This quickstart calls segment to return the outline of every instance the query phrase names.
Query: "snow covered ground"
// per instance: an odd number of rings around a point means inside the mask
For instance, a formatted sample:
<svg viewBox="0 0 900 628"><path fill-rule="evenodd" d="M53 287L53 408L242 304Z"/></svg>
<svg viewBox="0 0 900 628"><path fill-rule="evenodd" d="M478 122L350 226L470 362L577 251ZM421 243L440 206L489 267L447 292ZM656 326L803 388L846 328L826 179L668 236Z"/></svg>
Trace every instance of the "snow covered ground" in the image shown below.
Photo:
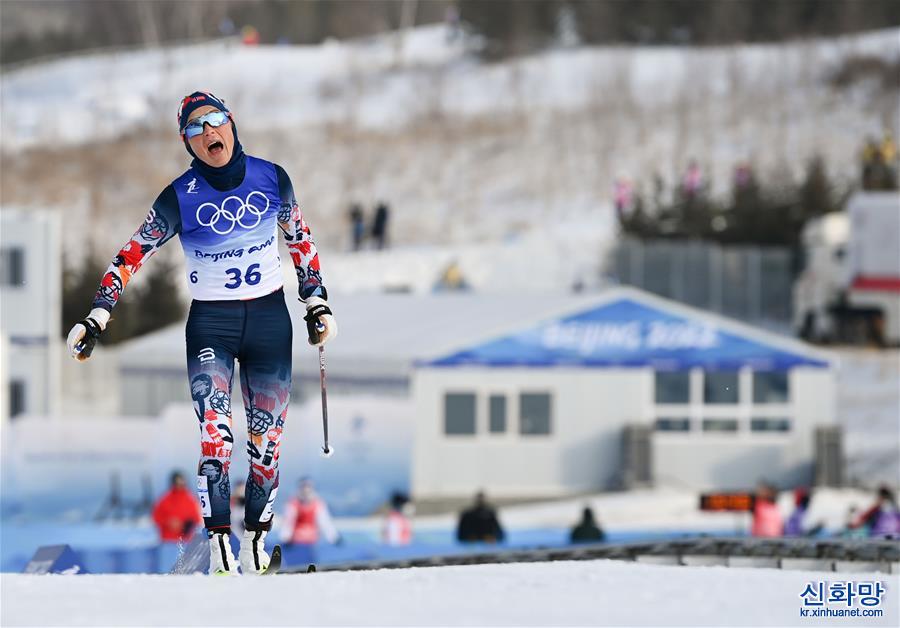
<svg viewBox="0 0 900 628"><path fill-rule="evenodd" d="M852 575L853 582L882 582L888 584L880 606L882 617L821 620L800 617L803 601L800 595L808 584L849 579L838 574L716 567L672 567L604 561L585 561L322 573L314 575L282 575L271 578L213 578L201 576L44 576L2 575L2 626L301 626L314 625L445 626L470 625L563 626L579 625L752 626L823 625L898 626L898 596L900 581L897 576L861 573ZM843 608L833 602L828 608Z"/></svg>

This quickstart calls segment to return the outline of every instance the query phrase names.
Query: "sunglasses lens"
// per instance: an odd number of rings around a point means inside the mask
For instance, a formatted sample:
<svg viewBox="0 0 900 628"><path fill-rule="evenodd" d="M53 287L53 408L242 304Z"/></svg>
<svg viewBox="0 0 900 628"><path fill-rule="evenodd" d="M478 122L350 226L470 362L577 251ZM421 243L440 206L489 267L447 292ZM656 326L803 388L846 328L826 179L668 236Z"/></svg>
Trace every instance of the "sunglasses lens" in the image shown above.
<svg viewBox="0 0 900 628"><path fill-rule="evenodd" d="M196 122L192 122L185 126L184 130L185 136L189 139L198 135L202 134L203 130L203 125Z"/></svg>
<svg viewBox="0 0 900 628"><path fill-rule="evenodd" d="M185 136L189 139L203 133L203 127L207 123L214 127L218 127L224 124L228 121L228 115L220 111L214 111L197 118L189 122L184 129Z"/></svg>

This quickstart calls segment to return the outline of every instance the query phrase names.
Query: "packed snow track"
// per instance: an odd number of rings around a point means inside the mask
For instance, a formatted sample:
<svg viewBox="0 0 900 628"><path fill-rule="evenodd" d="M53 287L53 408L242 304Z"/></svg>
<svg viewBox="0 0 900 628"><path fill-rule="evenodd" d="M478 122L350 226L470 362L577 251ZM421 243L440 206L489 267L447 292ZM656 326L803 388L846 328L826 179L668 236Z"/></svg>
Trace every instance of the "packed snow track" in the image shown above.
<svg viewBox="0 0 900 628"><path fill-rule="evenodd" d="M194 626L381 625L385 626L438 625L732 625L749 626L810 624L800 616L802 592L808 582L847 580L848 574L713 567L672 567L608 561L579 561L322 573L309 575L282 575L272 578L144 575L2 576L0 624L4 626ZM866 626L898 625L898 575L853 573L853 581L882 581L887 587L881 607L884 616L862 620Z"/></svg>

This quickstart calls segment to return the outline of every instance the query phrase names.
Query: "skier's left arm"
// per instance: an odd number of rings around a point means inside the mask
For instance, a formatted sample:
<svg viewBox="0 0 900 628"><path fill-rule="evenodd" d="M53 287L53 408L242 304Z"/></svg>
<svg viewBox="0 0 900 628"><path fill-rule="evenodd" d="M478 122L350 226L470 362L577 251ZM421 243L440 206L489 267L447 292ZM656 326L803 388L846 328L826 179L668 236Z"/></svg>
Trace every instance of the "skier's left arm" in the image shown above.
<svg viewBox="0 0 900 628"><path fill-rule="evenodd" d="M298 205L290 178L281 166L275 165L281 202L278 218L278 223L293 262L297 275L300 300L305 303L307 313L305 317L310 344L316 346L326 343L337 335L337 325L327 301L327 292L323 283L317 249L309 228Z"/></svg>

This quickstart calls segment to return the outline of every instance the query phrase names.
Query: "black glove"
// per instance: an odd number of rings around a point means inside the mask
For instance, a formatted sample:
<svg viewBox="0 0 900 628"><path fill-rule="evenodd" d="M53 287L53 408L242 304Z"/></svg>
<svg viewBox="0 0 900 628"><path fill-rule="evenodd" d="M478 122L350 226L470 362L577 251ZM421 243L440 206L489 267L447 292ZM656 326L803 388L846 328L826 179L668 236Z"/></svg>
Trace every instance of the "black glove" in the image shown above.
<svg viewBox="0 0 900 628"><path fill-rule="evenodd" d="M316 346L323 344L332 338L337 334L337 326L332 313L324 298L316 297L312 297L306 300L307 313L304 317L307 327L309 344Z"/></svg>
<svg viewBox="0 0 900 628"><path fill-rule="evenodd" d="M69 335L71 345L70 349L75 356L83 360L90 357L97 341L103 330L98 322L89 317L76 323ZM85 333L81 336L76 328L79 324L85 328Z"/></svg>

